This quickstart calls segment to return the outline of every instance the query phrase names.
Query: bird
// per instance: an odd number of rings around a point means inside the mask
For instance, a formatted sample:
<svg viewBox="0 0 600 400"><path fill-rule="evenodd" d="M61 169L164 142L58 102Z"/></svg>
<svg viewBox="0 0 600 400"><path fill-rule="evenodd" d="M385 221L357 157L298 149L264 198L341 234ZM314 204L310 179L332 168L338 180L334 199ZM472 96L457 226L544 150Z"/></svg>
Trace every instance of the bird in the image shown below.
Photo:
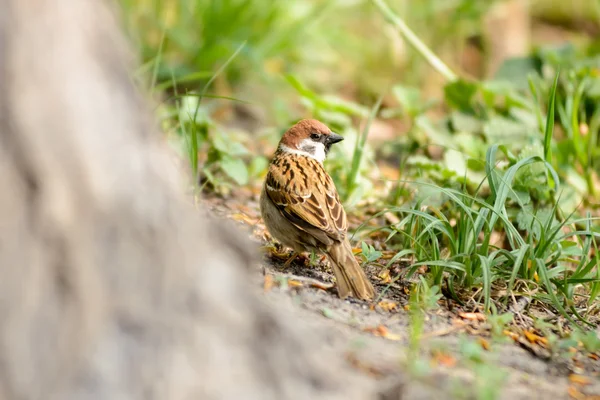
<svg viewBox="0 0 600 400"><path fill-rule="evenodd" d="M312 119L302 119L285 132L270 163L260 197L261 214L267 229L272 237L294 251L285 264L286 268L300 254L307 251L323 252L327 255L336 279L336 284L339 297L343 299L352 296L361 300L371 300L375 295L374 287L355 258L347 234L348 224L346 214L333 181L324 168L323 163L333 144L340 142L345 138L333 132L322 122Z"/></svg>

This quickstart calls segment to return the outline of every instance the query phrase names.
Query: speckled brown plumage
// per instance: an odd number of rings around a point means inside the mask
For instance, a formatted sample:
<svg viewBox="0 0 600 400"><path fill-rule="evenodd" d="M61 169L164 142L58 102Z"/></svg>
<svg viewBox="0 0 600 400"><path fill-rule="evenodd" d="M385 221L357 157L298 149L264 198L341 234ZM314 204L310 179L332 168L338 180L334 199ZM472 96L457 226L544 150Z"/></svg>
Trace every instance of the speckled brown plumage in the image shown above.
<svg viewBox="0 0 600 400"><path fill-rule="evenodd" d="M322 143L326 154L331 143L341 140L341 137L330 132L328 128L320 122L312 120L303 120L286 132L270 165L261 196L261 212L267 228L274 237L297 252L312 250L323 251L329 256L337 282L339 295L343 298L352 295L361 299L371 299L374 295L373 287L354 257L346 235L347 229L347 218L334 184L318 159L319 147Z"/></svg>

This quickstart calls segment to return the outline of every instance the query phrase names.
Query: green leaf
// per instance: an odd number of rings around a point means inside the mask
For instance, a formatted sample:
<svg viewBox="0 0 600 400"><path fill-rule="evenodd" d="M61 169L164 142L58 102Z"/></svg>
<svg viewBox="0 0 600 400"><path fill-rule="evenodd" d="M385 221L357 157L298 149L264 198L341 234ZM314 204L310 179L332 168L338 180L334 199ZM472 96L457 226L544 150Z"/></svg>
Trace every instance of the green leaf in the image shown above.
<svg viewBox="0 0 600 400"><path fill-rule="evenodd" d="M528 136L532 136L533 132L521 123L501 116L494 116L487 121L484 126L483 132L489 143L510 143L513 150L517 146L521 146L529 142Z"/></svg>
<svg viewBox="0 0 600 400"><path fill-rule="evenodd" d="M579 339L583 344L587 351L592 353L600 351L600 339L595 331L589 331L580 336Z"/></svg>
<svg viewBox="0 0 600 400"><path fill-rule="evenodd" d="M547 162L551 162L551 144L554 126L555 99L558 83L560 72L557 72L550 94L550 99L548 109L548 114L544 138L544 157Z"/></svg>
<svg viewBox="0 0 600 400"><path fill-rule="evenodd" d="M451 149L447 149L443 156L446 167L451 171L455 173L460 176L463 176L467 170L467 166L466 162L465 157L461 152Z"/></svg>
<svg viewBox="0 0 600 400"><path fill-rule="evenodd" d="M561 314L571 323L575 324L574 320L569 316L556 294L558 291L553 287L548 275L548 271L544 262L544 261L539 258L535 260L536 262L541 280L544 285L552 304L555 308Z"/></svg>
<svg viewBox="0 0 600 400"><path fill-rule="evenodd" d="M366 258L369 252L369 245L365 242L363 241L361 244L361 246L362 254L365 255Z"/></svg>
<svg viewBox="0 0 600 400"><path fill-rule="evenodd" d="M362 242L361 246L362 252L363 257L364 257L366 262L369 263L377 260L378 259L382 256L382 252L375 250L375 249L372 245L368 245L366 242Z"/></svg>
<svg viewBox="0 0 600 400"><path fill-rule="evenodd" d="M235 156L246 155L249 153L247 148L242 144L238 142L230 142L228 154L231 156Z"/></svg>
<svg viewBox="0 0 600 400"><path fill-rule="evenodd" d="M393 93L396 98L400 104L405 113L409 115L413 116L417 114L421 108L421 96L420 91L418 88L400 85L396 85L393 89Z"/></svg>
<svg viewBox="0 0 600 400"><path fill-rule="evenodd" d="M534 110L539 130L542 132L544 131L544 127L542 113L539 106L539 102L538 89L534 80L532 76L529 76L528 79L529 88L534 100Z"/></svg>
<svg viewBox="0 0 600 400"><path fill-rule="evenodd" d="M213 147L221 153L229 153L229 145L224 136L225 135L217 134L213 134L211 140L212 138L211 143Z"/></svg>
<svg viewBox="0 0 600 400"><path fill-rule="evenodd" d="M474 96L477 92L479 87L477 83L467 81L462 79L459 79L446 85L444 89L445 97L446 101L450 106L455 108L464 112L473 112L472 102Z"/></svg>
<svg viewBox="0 0 600 400"><path fill-rule="evenodd" d="M248 169L251 176L258 176L260 175L267 170L269 163L269 161L266 157L262 156L258 156L253 158L250 164Z"/></svg>
<svg viewBox="0 0 600 400"><path fill-rule="evenodd" d="M528 86L528 75L532 73L541 73L541 68L542 64L540 59L537 57L532 56L528 57L516 57L505 60L495 75L494 79L507 81L519 89L526 89Z"/></svg>
<svg viewBox="0 0 600 400"><path fill-rule="evenodd" d="M481 120L477 118L472 115L468 114L458 111L453 111L450 118L454 131L464 132L471 133L477 133L482 130L483 124Z"/></svg>
<svg viewBox="0 0 600 400"><path fill-rule="evenodd" d="M315 100L317 96L314 92L313 92L299 80L299 79L292 75L288 75L287 74L286 79L297 92L301 95L308 98L308 99Z"/></svg>
<svg viewBox="0 0 600 400"><path fill-rule="evenodd" d="M322 108L324 108L350 115L365 117L369 114L369 109L357 103L350 101L344 99L340 97L332 95L324 95L319 98L318 105Z"/></svg>
<svg viewBox="0 0 600 400"><path fill-rule="evenodd" d="M232 158L228 156L224 156L221 160L220 165L222 170L239 185L246 185L248 182L248 170L246 166L242 160L238 158Z"/></svg>

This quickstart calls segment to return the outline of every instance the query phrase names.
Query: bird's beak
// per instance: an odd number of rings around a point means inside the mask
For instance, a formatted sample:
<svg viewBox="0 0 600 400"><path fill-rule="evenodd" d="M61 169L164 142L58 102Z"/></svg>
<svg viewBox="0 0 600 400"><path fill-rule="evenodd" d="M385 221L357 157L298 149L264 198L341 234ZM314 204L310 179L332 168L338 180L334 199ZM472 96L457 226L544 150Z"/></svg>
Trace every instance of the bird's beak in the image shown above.
<svg viewBox="0 0 600 400"><path fill-rule="evenodd" d="M327 134L327 144L331 145L332 144L337 143L345 139L344 138L344 137L335 133L331 132L328 136Z"/></svg>

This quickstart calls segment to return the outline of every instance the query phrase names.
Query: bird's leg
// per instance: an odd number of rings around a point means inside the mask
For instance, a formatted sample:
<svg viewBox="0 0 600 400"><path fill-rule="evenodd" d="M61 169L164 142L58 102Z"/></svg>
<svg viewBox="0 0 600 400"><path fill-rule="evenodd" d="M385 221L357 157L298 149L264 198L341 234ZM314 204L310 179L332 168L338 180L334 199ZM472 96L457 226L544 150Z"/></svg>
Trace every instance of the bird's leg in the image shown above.
<svg viewBox="0 0 600 400"><path fill-rule="evenodd" d="M299 253L295 251L294 250L292 254L289 258L285 263L284 266L284 268L288 268L294 260L298 257Z"/></svg>

